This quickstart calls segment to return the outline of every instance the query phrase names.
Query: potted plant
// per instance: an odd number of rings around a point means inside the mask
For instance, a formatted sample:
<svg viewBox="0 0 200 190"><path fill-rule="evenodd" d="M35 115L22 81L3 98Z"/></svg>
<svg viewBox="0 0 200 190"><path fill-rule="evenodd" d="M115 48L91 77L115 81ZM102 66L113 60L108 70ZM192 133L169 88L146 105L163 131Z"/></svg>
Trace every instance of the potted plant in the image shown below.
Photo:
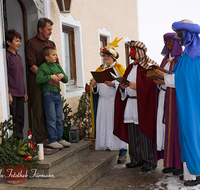
<svg viewBox="0 0 200 190"><path fill-rule="evenodd" d="M92 146L91 144L90 149L94 150L95 146L95 139L91 139L92 123L91 109L90 100L90 95L89 91L90 91L89 85L86 85L85 90L85 91L82 95L79 100L78 108L76 113L72 114L72 109L70 108L68 102L67 104L63 97L63 113L64 117L62 123L63 121L64 129L63 138L68 141L69 141L69 132L72 125L76 126L79 130L80 141L81 140L88 140L92 141Z"/></svg>
<svg viewBox="0 0 200 190"><path fill-rule="evenodd" d="M91 138L92 124L91 106L90 101L90 95L89 91L90 91L89 85L86 85L85 90L79 100L78 108L77 112L73 115L73 125L74 125L79 128L79 130L80 138L85 140L88 141L92 141L92 145L90 147L91 150L94 150L95 148L95 139L93 139ZM91 85L91 82L90 83Z"/></svg>
<svg viewBox="0 0 200 190"><path fill-rule="evenodd" d="M67 141L69 141L69 132L72 125L71 122L73 115L69 113L73 112L71 111L73 110L69 107L69 103L66 103L66 98L65 100L62 96L63 108L63 120L62 120L64 128L63 133L63 138Z"/></svg>
<svg viewBox="0 0 200 190"><path fill-rule="evenodd" d="M38 148L32 149L34 148L29 147L29 143L31 143L30 139L22 140L23 139L18 139L16 135L12 134L9 138L8 131L13 129L12 118L10 118L7 122L7 120L1 123L0 124L0 129L1 133L0 138L1 138L0 151L0 165L4 171L5 176L7 183L15 184L27 182L28 172L28 168L33 168L33 167L36 163L37 165L38 159L36 155Z"/></svg>

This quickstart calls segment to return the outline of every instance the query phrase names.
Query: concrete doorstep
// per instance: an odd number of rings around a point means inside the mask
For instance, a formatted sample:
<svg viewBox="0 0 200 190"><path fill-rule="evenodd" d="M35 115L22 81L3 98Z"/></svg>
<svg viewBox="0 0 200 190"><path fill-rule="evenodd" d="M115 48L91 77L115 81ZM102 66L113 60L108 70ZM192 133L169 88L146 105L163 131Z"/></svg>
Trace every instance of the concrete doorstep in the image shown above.
<svg viewBox="0 0 200 190"><path fill-rule="evenodd" d="M53 190L53 189L66 190L86 190L105 174L112 168L116 165L118 151L90 151L89 148L91 142L82 141L82 142L72 144L72 146L52 155L45 155L45 159L37 166L37 170L39 171L38 178L28 178L27 182L22 184L15 185L7 184L5 180L0 183L0 189L17 190L33 190L31 189L44 190L48 189ZM45 175L49 177L48 179L43 178Z"/></svg>

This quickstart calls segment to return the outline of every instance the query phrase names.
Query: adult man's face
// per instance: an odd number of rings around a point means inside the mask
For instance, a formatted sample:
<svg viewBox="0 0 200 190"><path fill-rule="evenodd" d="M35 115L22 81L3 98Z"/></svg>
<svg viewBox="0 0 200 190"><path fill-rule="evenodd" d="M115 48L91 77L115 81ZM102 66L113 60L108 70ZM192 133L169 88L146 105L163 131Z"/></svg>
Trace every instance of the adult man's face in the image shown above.
<svg viewBox="0 0 200 190"><path fill-rule="evenodd" d="M183 45L183 30L177 30L177 35L179 38L181 42L181 45Z"/></svg>
<svg viewBox="0 0 200 190"><path fill-rule="evenodd" d="M39 31L44 39L48 40L50 37L52 33L52 28L53 28L51 24L50 23L46 23L46 25L43 30L40 26Z"/></svg>

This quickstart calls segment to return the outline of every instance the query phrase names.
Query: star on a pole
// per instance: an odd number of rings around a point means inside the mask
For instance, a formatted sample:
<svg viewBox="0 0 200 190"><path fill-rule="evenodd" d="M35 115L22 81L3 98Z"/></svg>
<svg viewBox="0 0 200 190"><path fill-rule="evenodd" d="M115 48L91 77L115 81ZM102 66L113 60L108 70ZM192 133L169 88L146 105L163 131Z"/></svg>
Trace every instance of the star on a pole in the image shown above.
<svg viewBox="0 0 200 190"><path fill-rule="evenodd" d="M118 44L118 43L122 38L119 39L119 41L117 36L114 41L112 43L108 43L109 46L118 47L119 47Z"/></svg>

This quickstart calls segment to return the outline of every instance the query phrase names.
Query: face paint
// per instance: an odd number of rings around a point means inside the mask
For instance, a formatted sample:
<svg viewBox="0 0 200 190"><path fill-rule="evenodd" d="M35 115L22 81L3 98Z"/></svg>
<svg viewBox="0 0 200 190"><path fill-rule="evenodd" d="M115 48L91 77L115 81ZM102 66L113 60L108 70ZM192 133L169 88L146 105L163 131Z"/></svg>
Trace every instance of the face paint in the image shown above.
<svg viewBox="0 0 200 190"><path fill-rule="evenodd" d="M173 45L170 38L168 38L166 39L167 43L166 41L167 47L169 50L171 52L173 48Z"/></svg>
<svg viewBox="0 0 200 190"><path fill-rule="evenodd" d="M178 36L180 40L180 45L183 45L183 30L178 30L176 31Z"/></svg>
<svg viewBox="0 0 200 190"><path fill-rule="evenodd" d="M129 48L131 49L130 54L131 59L135 59L136 51L134 47Z"/></svg>

